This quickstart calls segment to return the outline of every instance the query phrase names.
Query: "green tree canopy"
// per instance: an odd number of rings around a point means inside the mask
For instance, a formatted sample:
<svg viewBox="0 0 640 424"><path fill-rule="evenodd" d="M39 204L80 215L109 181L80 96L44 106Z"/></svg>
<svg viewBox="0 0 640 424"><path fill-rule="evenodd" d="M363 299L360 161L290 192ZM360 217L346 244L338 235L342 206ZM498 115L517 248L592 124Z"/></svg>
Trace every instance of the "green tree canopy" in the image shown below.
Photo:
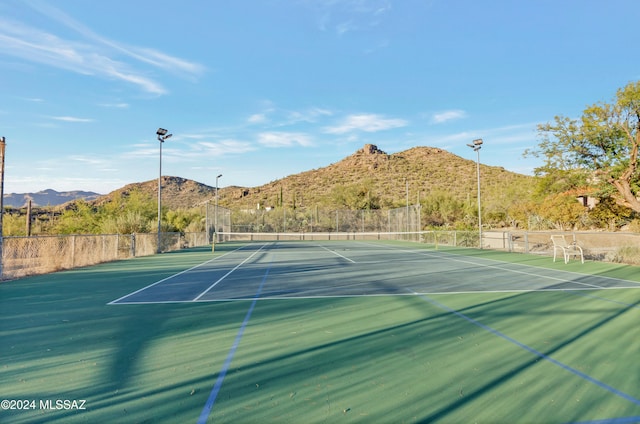
<svg viewBox="0 0 640 424"><path fill-rule="evenodd" d="M567 189L573 188L585 183L600 187L605 194L613 194L617 203L640 213L640 177L638 152L640 145L640 80L629 84L618 91L611 103L598 103L586 108L581 118L575 120L556 115L554 123L539 124L538 130L542 140L536 150L526 152L525 154L544 158L545 162L543 166L536 169L536 174L547 178L548 187L553 185L549 182L560 179L560 187Z"/></svg>

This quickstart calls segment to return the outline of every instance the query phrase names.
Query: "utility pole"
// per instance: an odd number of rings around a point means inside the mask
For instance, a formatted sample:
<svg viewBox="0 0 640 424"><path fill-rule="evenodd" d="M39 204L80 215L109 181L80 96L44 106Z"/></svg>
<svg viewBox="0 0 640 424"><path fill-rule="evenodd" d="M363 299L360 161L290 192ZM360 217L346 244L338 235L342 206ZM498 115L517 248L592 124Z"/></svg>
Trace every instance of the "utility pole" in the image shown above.
<svg viewBox="0 0 640 424"><path fill-rule="evenodd" d="M4 185L5 156L5 145L6 147L5 137L0 137L0 281L3 276L3 226L2 226L4 206L3 207Z"/></svg>
<svg viewBox="0 0 640 424"><path fill-rule="evenodd" d="M32 227L32 200L29 200L27 205L26 228L26 233L27 237L31 237Z"/></svg>

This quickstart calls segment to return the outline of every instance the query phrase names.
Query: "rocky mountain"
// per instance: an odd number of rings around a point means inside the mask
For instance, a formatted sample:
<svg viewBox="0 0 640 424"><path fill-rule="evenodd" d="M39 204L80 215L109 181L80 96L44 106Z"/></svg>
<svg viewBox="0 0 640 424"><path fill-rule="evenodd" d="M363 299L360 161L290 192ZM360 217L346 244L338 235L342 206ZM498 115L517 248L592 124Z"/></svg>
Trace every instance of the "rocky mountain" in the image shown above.
<svg viewBox="0 0 640 424"><path fill-rule="evenodd" d="M73 191L61 192L51 189L47 189L34 193L16 193L4 194L3 199L3 205L6 207L11 207L18 208L25 207L28 203L30 199L33 207L44 206L55 206L63 204L76 199L83 199L89 201L97 199L101 195L95 192L79 191Z"/></svg>
<svg viewBox="0 0 640 424"><path fill-rule="evenodd" d="M442 149L430 147L417 147L389 155L370 143L349 156L328 166L288 176L257 187L245 187L229 186L219 188L219 205L231 208L253 209L257 207L282 206L334 208L346 208L339 201L350 193L363 194L375 200L377 208L402 207L407 202L407 191L411 204L433 193L445 193L461 200L475 199L477 188L476 162L459 157ZM5 195L5 205L17 204L24 205L28 196L39 205L52 205L79 198L84 198L98 205L108 202L115 197L138 191L152 198L157 198L158 180L129 184L104 196L83 192L58 193L58 196L46 197L44 193L57 194L53 189L26 195ZM170 209L194 207L215 199L215 188L195 181L173 176L162 176L162 204ZM533 177L511 172L501 167L481 165L481 182L484 199L494 198L498 202L503 194L521 193L524 197L533 187Z"/></svg>
<svg viewBox="0 0 640 424"><path fill-rule="evenodd" d="M380 208L397 207L406 204L407 191L411 204L436 192L448 194L460 200L475 198L477 191L477 170L475 161L464 159L445 150L431 147L416 147L390 155L370 143L339 162L324 167L296 174L253 188L225 188L220 191L219 205L231 207L254 208L258 205L275 206L280 204L299 207L325 207L338 208L342 190L347 187L351 193L358 192L376 199ZM481 165L481 186L484 193L498 200L504 194L522 193L526 197L533 187L533 177L508 171L501 167Z"/></svg>
<svg viewBox="0 0 640 424"><path fill-rule="evenodd" d="M179 177L171 176L163 176L161 180L162 188L162 204L170 209L186 208L187 209L196 206L214 198L215 194L215 188L195 181ZM158 179L137 183L132 183L101 197L97 198L94 202L97 205L103 204L112 200L113 198L121 196L128 196L130 192L137 191L155 199L158 194Z"/></svg>

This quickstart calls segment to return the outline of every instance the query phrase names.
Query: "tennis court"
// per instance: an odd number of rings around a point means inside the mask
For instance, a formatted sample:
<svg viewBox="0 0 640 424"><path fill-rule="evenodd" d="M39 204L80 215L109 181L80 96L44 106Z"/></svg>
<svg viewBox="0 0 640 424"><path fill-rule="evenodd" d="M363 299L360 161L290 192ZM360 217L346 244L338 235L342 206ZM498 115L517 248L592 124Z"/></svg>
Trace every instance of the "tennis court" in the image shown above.
<svg viewBox="0 0 640 424"><path fill-rule="evenodd" d="M279 423L321 422L640 423L640 271L638 267L592 262L554 262L548 257L472 249L438 248L420 243L391 241L267 241L218 243L213 253L210 247L185 250L8 282L0 285L3 372L2 399L15 400L0 412L0 422L108 422Z"/></svg>

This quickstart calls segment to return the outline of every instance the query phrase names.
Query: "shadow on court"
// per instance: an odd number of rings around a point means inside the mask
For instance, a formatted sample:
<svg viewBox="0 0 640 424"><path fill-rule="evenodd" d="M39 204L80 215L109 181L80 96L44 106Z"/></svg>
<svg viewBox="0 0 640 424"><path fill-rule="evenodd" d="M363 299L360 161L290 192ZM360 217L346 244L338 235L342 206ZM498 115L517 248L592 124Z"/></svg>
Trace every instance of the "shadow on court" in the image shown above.
<svg viewBox="0 0 640 424"><path fill-rule="evenodd" d="M313 423L318 422L579 422L640 416L640 405L609 390L613 388L638 399L638 360L640 290L594 290L585 295L560 291L550 292L439 294L420 296L359 296L258 300L209 417L209 422ZM53 422L196 422L233 344L251 302L239 301L130 305L106 305L113 300L212 258L210 249L193 249L0 284L3 397L19 399L84 399L86 410L0 410L0 421L14 423ZM328 284L330 264L301 266L302 277L287 261L273 260L273 286L267 278L264 292L288 290L280 279L296 279L317 285ZM368 282L380 293L397 291L399 277L404 291L416 275L387 276L380 267L357 277L345 269L338 279ZM216 246L216 255L222 256L238 246ZM255 266L251 274L255 279L264 272L264 266Z"/></svg>

